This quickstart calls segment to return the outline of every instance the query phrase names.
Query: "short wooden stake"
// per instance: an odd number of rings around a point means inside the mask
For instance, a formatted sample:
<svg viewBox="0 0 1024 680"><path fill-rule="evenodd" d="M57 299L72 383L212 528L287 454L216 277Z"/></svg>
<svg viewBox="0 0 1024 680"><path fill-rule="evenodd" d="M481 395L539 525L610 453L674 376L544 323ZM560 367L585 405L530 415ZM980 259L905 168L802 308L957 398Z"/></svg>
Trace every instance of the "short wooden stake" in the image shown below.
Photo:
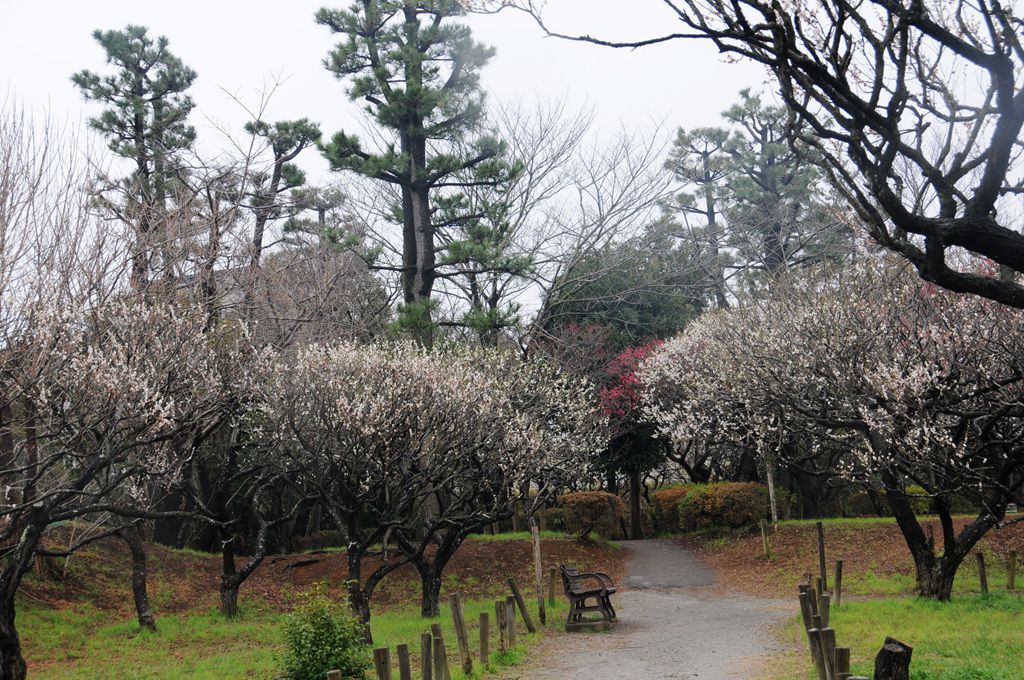
<svg viewBox="0 0 1024 680"><path fill-rule="evenodd" d="M489 665L490 654L489 641L489 616L487 612L481 612L479 616L479 660L482 667L485 668Z"/></svg>
<svg viewBox="0 0 1024 680"><path fill-rule="evenodd" d="M383 647L373 649L374 664L376 673L378 680L392 680L390 655L389 648Z"/></svg>
<svg viewBox="0 0 1024 680"><path fill-rule="evenodd" d="M509 648L513 648L516 644L517 631L516 630L516 618L515 614L516 608L516 603L513 596L507 596L506 601L507 631Z"/></svg>
<svg viewBox="0 0 1024 680"><path fill-rule="evenodd" d="M514 578L508 578L507 582L511 589L513 594L513 598L521 613L524 622L529 632L536 633L536 628L527 609L520 590Z"/></svg>
<svg viewBox="0 0 1024 680"><path fill-rule="evenodd" d="M978 567L979 580L981 592L982 595L988 595L988 587L987 576L984 558L984 554L979 550L976 555Z"/></svg>
<svg viewBox="0 0 1024 680"><path fill-rule="evenodd" d="M910 676L909 667L911 663L913 648L893 638L887 637L875 660L875 667L874 676L875 680L908 680Z"/></svg>
<svg viewBox="0 0 1024 680"><path fill-rule="evenodd" d="M462 669L466 676L472 675L472 657L470 649L468 635L463 615L461 601L458 594L456 593L451 595L449 599L452 612L453 624L455 631Z"/></svg>
<svg viewBox="0 0 1024 680"><path fill-rule="evenodd" d="M506 608L505 600L499 600L495 602L495 619L499 634L499 650L502 654L508 651L508 635L507 631L508 623L508 618Z"/></svg>
<svg viewBox="0 0 1024 680"><path fill-rule="evenodd" d="M421 675L423 680L433 680L432 651L432 637L429 632L421 634Z"/></svg>
<svg viewBox="0 0 1024 680"><path fill-rule="evenodd" d="M836 560L835 565L833 588L833 604L838 608L841 604L842 584L843 564L843 560Z"/></svg>
<svg viewBox="0 0 1024 680"><path fill-rule="evenodd" d="M763 551L763 555L765 559L770 559L770 554L768 536L767 522L765 519L761 519L760 523Z"/></svg>
<svg viewBox="0 0 1024 680"><path fill-rule="evenodd" d="M821 591L828 590L828 584L827 580L825 554L825 543L823 527L823 523L819 520L816 524L818 545L819 570L821 581Z"/></svg>
<svg viewBox="0 0 1024 680"><path fill-rule="evenodd" d="M434 680L451 680L450 670L443 638L442 630L440 624L431 624L431 630L433 637L434 675Z"/></svg>
<svg viewBox="0 0 1024 680"><path fill-rule="evenodd" d="M813 628L807 631L811 646L812 659L814 664L817 680L828 680L826 673L824 659L822 655L822 650L820 630L817 628Z"/></svg>
<svg viewBox="0 0 1024 680"><path fill-rule="evenodd" d="M1007 567L1007 588L1010 592L1015 590L1015 582L1017 563L1017 555L1016 551L1010 551L1008 556Z"/></svg>
<svg viewBox="0 0 1024 680"><path fill-rule="evenodd" d="M848 680L851 674L850 667L851 663L850 648L846 647L835 647L834 662L837 680Z"/></svg>
<svg viewBox="0 0 1024 680"><path fill-rule="evenodd" d="M556 603L556 593L557 571L555 567L551 567L549 570L548 599L549 606L554 606Z"/></svg>
<svg viewBox="0 0 1024 680"><path fill-rule="evenodd" d="M819 614L821 618L822 627L827 629L829 627L830 615L831 597L828 593L822 594L821 602L821 606L819 610Z"/></svg>
<svg viewBox="0 0 1024 680"><path fill-rule="evenodd" d="M835 680L835 657L836 639L835 630L829 627L826 627L819 631L819 637L823 661L827 680Z"/></svg>
<svg viewBox="0 0 1024 680"><path fill-rule="evenodd" d="M400 680L412 680L411 659L408 644L401 644L396 647L399 669L399 676Z"/></svg>

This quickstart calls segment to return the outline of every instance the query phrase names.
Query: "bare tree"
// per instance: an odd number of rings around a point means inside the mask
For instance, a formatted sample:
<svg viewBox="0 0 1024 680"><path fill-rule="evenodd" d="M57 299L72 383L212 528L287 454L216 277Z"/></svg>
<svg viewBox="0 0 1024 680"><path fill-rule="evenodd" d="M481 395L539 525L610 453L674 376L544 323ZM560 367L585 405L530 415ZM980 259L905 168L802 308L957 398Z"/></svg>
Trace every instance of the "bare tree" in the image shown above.
<svg viewBox="0 0 1024 680"><path fill-rule="evenodd" d="M782 3L757 0L662 0L678 20L681 30L628 41L567 34L546 27L538 3L528 1L487 3L493 6L514 6L531 14L550 35L614 47L632 48L681 39L709 39L724 53L760 62L774 74L800 140L816 149L833 185L844 195L876 241L910 261L922 278L954 291L979 295L1016 307L1024 307L1024 288L1015 277L1024 270L1024 237L1016 226L1021 214L1012 204L1024 191L1024 175L1020 174L1024 112L1024 24L1017 7L996 1L876 0L861 3L833 0L816 3ZM999 264L998 271L963 265L954 253L961 249Z"/></svg>

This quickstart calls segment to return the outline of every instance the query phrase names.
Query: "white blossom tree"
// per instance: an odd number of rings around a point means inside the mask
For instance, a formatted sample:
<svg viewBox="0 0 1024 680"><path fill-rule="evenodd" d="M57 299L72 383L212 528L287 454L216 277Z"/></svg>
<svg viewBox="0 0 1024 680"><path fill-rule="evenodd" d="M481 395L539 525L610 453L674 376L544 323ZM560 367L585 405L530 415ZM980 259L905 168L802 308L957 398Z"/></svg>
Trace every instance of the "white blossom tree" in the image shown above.
<svg viewBox="0 0 1024 680"><path fill-rule="evenodd" d="M1020 498L1024 474L1024 339L1019 312L991 302L954 294L915 279L904 269L871 260L850 271L832 272L780 288L767 302L743 309L706 316L648 360L642 370L649 391L647 408L664 435L678 442L722 432L754 443L764 456L784 460L799 455L778 443L801 435L813 450L843 453L832 460L832 474L884 497L892 509L917 567L919 592L924 596L948 600L957 568L984 533L1004 520L1006 504ZM940 551L926 534L915 513L909 486L923 487L941 521L943 543ZM950 513L953 496L968 496L979 509L978 516L957 532Z"/></svg>

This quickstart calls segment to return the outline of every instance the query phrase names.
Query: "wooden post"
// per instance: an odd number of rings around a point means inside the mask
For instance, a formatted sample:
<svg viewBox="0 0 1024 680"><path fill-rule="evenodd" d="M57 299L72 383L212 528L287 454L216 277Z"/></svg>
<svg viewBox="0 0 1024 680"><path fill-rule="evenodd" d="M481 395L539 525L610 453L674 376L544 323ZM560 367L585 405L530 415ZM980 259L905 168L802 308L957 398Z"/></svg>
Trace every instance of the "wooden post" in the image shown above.
<svg viewBox="0 0 1024 680"><path fill-rule="evenodd" d="M465 675L469 677L472 673L472 657L469 645L469 640L464 620L461 602L458 594L456 593L451 595L449 599L452 612L453 621L462 668Z"/></svg>
<svg viewBox="0 0 1024 680"><path fill-rule="evenodd" d="M548 599L548 604L553 607L556 603L556 595L557 569L552 566L549 570Z"/></svg>
<svg viewBox="0 0 1024 680"><path fill-rule="evenodd" d="M518 607L528 631L531 633L536 633L536 628L529 613L526 608L525 602L514 578L508 578L507 582L511 589L513 594L511 598Z"/></svg>
<svg viewBox="0 0 1024 680"><path fill-rule="evenodd" d="M421 675L423 680L433 680L432 651L432 635L428 632L421 635Z"/></svg>
<svg viewBox="0 0 1024 680"><path fill-rule="evenodd" d="M909 670L913 649L903 643L887 636L882 648L876 657L874 680L909 680Z"/></svg>
<svg viewBox="0 0 1024 680"><path fill-rule="evenodd" d="M400 680L412 680L411 659L408 644L399 644L396 649L398 659L399 671L399 676Z"/></svg>
<svg viewBox="0 0 1024 680"><path fill-rule="evenodd" d="M1015 581L1017 562L1017 555L1016 551L1010 551L1009 553L1007 565L1007 588L1010 592L1015 590Z"/></svg>
<svg viewBox="0 0 1024 680"><path fill-rule="evenodd" d="M392 680L390 657L389 648L383 647L373 649L374 664L376 673L378 680Z"/></svg>
<svg viewBox="0 0 1024 680"><path fill-rule="evenodd" d="M827 590L828 588L826 569L825 552L825 544L823 526L823 522L819 521L816 523L817 533L819 565L819 570L821 581L821 587L822 591Z"/></svg>
<svg viewBox="0 0 1024 680"><path fill-rule="evenodd" d="M439 624L431 624L431 629L433 637L434 675L434 680L451 680L451 676L441 628Z"/></svg>
<svg viewBox="0 0 1024 680"><path fill-rule="evenodd" d="M768 537L767 522L765 519L761 519L760 523L763 551L763 556L765 559L769 559L770 555Z"/></svg>
<svg viewBox="0 0 1024 680"><path fill-rule="evenodd" d="M821 602L821 606L819 610L819 615L820 615L823 628L829 628L831 596L827 593L822 595Z"/></svg>
<svg viewBox="0 0 1024 680"><path fill-rule="evenodd" d="M825 668L825 663L822 654L822 647L821 642L820 629L813 628L808 631L808 637L811 643L811 652L817 678L817 680L828 680Z"/></svg>
<svg viewBox="0 0 1024 680"><path fill-rule="evenodd" d="M979 550L976 554L978 569L980 587L982 595L988 595L988 587L987 576L984 558L984 554Z"/></svg>
<svg viewBox="0 0 1024 680"><path fill-rule="evenodd" d="M811 596L809 592L801 592L799 596L800 607L805 631L811 629L811 618L813 615L813 609L811 605Z"/></svg>
<svg viewBox="0 0 1024 680"><path fill-rule="evenodd" d="M538 617L541 626L546 626L546 613L544 591L543 570L540 533L536 521L531 518L531 534L533 546L534 567L536 586L536 595L538 607Z"/></svg>
<svg viewBox="0 0 1024 680"><path fill-rule="evenodd" d="M487 668L489 664L490 653L489 642L489 616L487 612L481 612L479 616L479 660L483 669Z"/></svg>
<svg viewBox="0 0 1024 680"><path fill-rule="evenodd" d="M849 680L851 675L850 666L851 659L850 654L850 648L846 647L835 647L834 661L836 676L836 680Z"/></svg>
<svg viewBox="0 0 1024 680"><path fill-rule="evenodd" d="M833 601L837 608L841 605L842 582L843 564L843 560L836 560L835 565L833 588Z"/></svg>
<svg viewBox="0 0 1024 680"><path fill-rule="evenodd" d="M835 657L836 639L835 630L829 627L826 627L819 631L819 637L821 649L827 680L835 680Z"/></svg>
<svg viewBox="0 0 1024 680"><path fill-rule="evenodd" d="M513 648L516 643L516 615L515 617L516 605L515 598L509 595L506 599L507 633L509 648Z"/></svg>
<svg viewBox="0 0 1024 680"><path fill-rule="evenodd" d="M497 600L495 603L495 619L499 634L499 649L502 654L508 651L508 632L507 634L508 619L506 609L506 605L504 600Z"/></svg>
<svg viewBox="0 0 1024 680"><path fill-rule="evenodd" d="M326 676L326 680L344 680L340 670L332 670L327 672Z"/></svg>

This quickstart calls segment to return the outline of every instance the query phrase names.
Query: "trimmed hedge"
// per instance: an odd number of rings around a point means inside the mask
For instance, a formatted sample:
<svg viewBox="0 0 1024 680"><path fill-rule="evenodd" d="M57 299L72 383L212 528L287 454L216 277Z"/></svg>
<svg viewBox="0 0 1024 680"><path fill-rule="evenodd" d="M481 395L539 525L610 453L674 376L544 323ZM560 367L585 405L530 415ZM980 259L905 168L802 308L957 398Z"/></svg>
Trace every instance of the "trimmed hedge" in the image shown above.
<svg viewBox="0 0 1024 680"><path fill-rule="evenodd" d="M675 533L680 529L679 503L686 494L692 489L694 485L674 485L659 489L651 494L653 509L653 518L655 530L659 533Z"/></svg>
<svg viewBox="0 0 1024 680"><path fill-rule="evenodd" d="M565 523L567 528L578 535L580 540L586 540L592 531L607 539L617 537L621 525L626 515L625 506L620 497L601 491L585 491L567 494L562 499L565 515Z"/></svg>
<svg viewBox="0 0 1024 680"><path fill-rule="evenodd" d="M691 486L678 503L679 527L684 530L691 530L713 527L739 528L756 525L769 513L769 499L767 487L761 484L732 482Z"/></svg>

